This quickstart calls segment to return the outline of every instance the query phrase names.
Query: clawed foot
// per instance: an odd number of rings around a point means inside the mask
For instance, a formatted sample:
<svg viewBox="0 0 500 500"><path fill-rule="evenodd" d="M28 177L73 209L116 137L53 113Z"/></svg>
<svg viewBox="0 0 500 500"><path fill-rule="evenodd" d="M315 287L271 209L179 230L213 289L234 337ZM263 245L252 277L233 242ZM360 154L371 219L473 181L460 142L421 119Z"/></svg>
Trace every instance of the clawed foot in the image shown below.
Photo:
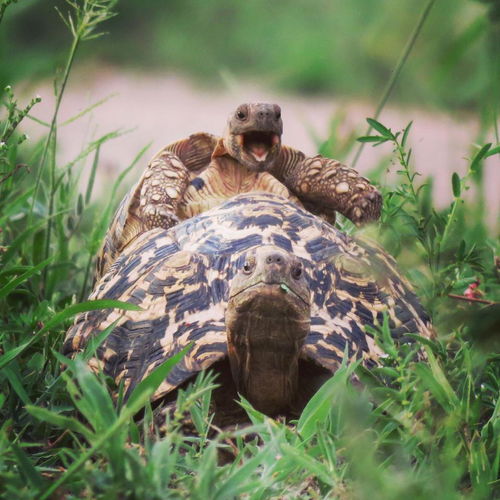
<svg viewBox="0 0 500 500"><path fill-rule="evenodd" d="M353 195L349 202L347 212L346 210L346 215L351 221L357 225L361 225L370 222L378 220L381 213L382 201L382 197L379 191L371 185L369 191L357 193Z"/></svg>
<svg viewBox="0 0 500 500"><path fill-rule="evenodd" d="M163 204L148 204L143 208L144 218L147 222L147 225L149 229L160 227L164 229L168 229L180 223L180 218L175 214L175 210L171 205Z"/></svg>

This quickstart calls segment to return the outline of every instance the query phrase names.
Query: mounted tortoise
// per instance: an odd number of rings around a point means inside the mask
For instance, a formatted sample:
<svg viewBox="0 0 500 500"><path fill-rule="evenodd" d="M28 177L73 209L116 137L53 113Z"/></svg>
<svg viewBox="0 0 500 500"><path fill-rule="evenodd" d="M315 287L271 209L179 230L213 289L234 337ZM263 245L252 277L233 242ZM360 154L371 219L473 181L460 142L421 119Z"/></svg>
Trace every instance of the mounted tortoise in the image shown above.
<svg viewBox="0 0 500 500"><path fill-rule="evenodd" d="M269 415L296 415L319 387L339 366L346 353L351 358L361 358L367 367L376 366L381 351L364 327L381 324L387 312L393 338L405 341L405 334L411 331L430 338L432 332L428 317L408 283L397 271L394 259L377 247L344 234L318 217L276 194L240 194L216 208L181 223L167 231L157 228L138 237L119 257L94 290L90 299L117 299L142 306L143 311L100 310L81 314L67 333L64 348L65 355L73 355L116 320L116 328L99 348L90 366L100 367L118 383L123 380L126 396L152 369L192 342L192 347L154 394L154 401L165 400L201 370L213 368L220 374L221 392L214 396L217 413L229 412L237 391L247 398L256 408Z"/></svg>
<svg viewBox="0 0 500 500"><path fill-rule="evenodd" d="M246 192L270 192L286 197L333 222L337 211L357 224L378 219L381 207L381 195L365 178L337 161L319 156L309 158L299 151L280 144L283 126L280 107L274 104L241 104L229 118L224 138L219 138L206 133L198 133L165 147L153 159L137 184L122 201L107 234L98 260L96 278L102 276L120 253L136 237L146 231L158 227L166 229L186 219L216 206L235 195Z"/></svg>

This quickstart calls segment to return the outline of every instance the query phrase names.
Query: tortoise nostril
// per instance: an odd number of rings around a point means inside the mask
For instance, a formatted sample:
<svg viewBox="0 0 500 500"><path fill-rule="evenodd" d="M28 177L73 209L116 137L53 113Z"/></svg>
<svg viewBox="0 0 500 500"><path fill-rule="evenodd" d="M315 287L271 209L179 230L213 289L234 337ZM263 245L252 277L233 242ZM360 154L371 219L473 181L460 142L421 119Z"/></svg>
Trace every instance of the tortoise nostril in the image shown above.
<svg viewBox="0 0 500 500"><path fill-rule="evenodd" d="M281 255L277 254L271 254L266 257L266 263L269 264L277 264L281 265L284 261L283 257Z"/></svg>

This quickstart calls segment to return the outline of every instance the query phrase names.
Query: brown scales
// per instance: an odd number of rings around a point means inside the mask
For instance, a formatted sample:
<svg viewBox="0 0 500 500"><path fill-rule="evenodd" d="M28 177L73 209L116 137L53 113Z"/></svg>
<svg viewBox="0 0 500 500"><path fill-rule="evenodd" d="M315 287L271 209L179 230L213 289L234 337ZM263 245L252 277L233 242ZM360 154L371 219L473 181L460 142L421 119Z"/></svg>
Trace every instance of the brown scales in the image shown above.
<svg viewBox="0 0 500 500"><path fill-rule="evenodd" d="M281 145L282 124L281 109L275 104L241 104L229 118L226 131L222 139L206 133L199 133L165 147L152 160L139 181L122 202L107 234L98 260L96 279L103 275L127 245L139 235L156 227L167 229L186 219L217 206L234 195L249 192L268 192L280 195L333 222L337 211L358 224L377 219L380 215L381 196L367 179L337 161L319 156L308 158L300 151Z"/></svg>

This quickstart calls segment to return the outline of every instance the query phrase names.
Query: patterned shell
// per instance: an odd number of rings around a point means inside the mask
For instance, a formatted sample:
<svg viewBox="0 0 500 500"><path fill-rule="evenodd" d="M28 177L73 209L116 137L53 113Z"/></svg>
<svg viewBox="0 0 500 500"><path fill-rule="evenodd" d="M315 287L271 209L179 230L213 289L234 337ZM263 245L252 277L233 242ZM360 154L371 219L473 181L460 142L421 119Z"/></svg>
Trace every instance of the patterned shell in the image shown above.
<svg viewBox="0 0 500 500"><path fill-rule="evenodd" d="M155 399L163 396L200 371L207 368L227 355L224 317L231 280L244 261L246 253L257 246L275 245L294 254L303 261L311 291L311 328L301 352L301 357L308 359L333 372L338 368L347 350L350 358L362 358L367 368L375 365L381 353L372 336L364 328L381 324L386 311L393 338L400 339L407 333L418 333L429 338L433 334L429 319L410 286L397 270L394 259L372 244L345 235L318 217L276 195L254 193L236 196L219 207L187 220L168 230L155 229L141 235L120 256L96 286L91 299L115 299L139 305L142 311L102 310L81 314L67 333L63 352L69 356L83 349L90 340L116 321L116 327L99 348L91 365L103 367L104 371L118 382L122 379L128 392L157 366L190 343L194 345L154 394Z"/></svg>

